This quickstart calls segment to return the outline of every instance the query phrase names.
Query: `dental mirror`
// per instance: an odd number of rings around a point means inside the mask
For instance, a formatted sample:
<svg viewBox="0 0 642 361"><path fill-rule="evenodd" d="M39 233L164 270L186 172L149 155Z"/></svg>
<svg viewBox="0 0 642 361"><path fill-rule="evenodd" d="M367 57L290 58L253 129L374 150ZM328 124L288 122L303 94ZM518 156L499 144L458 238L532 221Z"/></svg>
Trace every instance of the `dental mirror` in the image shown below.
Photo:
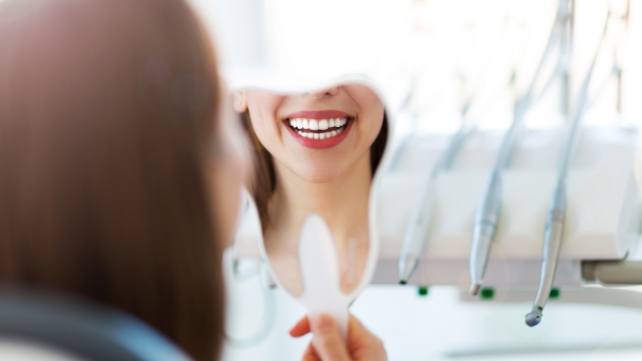
<svg viewBox="0 0 642 361"><path fill-rule="evenodd" d="M234 108L242 115L242 122L249 138L255 161L250 190L261 221L262 237L259 247L261 255L266 259L275 282L308 309L310 315L327 312L335 317L345 332L347 325L347 311L349 306L369 282L376 263L378 248L370 232L369 212L370 198L374 176L381 162L387 142L389 125L381 98L371 86L354 82L345 82L306 91L280 92L263 89L245 89L234 93Z"/></svg>

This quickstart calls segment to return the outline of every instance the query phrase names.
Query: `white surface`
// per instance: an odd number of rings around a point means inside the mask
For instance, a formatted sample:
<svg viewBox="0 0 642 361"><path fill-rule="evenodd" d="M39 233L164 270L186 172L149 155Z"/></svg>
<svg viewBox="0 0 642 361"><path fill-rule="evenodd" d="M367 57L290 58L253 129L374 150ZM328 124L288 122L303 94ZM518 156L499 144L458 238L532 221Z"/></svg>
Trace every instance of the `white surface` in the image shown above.
<svg viewBox="0 0 642 361"><path fill-rule="evenodd" d="M417 296L415 287L375 286L366 290L353 307L353 313L384 341L391 361L423 361L430 360L441 361L457 359L474 361L491 360L519 361L526 360L558 361L581 360L642 360L642 311L608 306L596 306L581 304L565 304L563 290L560 300L549 302L542 323L534 329L524 325L523 316L530 308L530 303L517 303L513 304L488 302L472 303L461 302L458 291L450 288L431 288L428 297ZM303 310L280 291L273 291L277 301L276 322L269 337L253 347L243 349L227 347L224 361L231 361L256 359L269 361L298 360L309 339L295 340L287 336L287 331L302 314ZM261 309L256 297L252 299L250 289L246 289L247 293L235 302L234 307L238 315L244 312L246 330L254 327L257 321L255 309Z"/></svg>

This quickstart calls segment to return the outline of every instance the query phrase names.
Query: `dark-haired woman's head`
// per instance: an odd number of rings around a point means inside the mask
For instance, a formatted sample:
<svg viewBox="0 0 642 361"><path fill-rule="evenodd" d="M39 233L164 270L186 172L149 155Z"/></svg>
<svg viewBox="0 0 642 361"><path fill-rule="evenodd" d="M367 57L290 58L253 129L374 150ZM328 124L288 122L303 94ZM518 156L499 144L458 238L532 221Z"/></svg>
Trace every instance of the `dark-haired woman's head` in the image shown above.
<svg viewBox="0 0 642 361"><path fill-rule="evenodd" d="M121 308L157 327L199 360L212 359L219 352L223 317L223 287L220 274L220 256L224 241L231 236L231 218L236 215L240 171L226 133L229 127L220 116L221 90L211 43L191 9L183 0L5 0L0 3L0 197L0 287L27 288L65 292Z"/></svg>

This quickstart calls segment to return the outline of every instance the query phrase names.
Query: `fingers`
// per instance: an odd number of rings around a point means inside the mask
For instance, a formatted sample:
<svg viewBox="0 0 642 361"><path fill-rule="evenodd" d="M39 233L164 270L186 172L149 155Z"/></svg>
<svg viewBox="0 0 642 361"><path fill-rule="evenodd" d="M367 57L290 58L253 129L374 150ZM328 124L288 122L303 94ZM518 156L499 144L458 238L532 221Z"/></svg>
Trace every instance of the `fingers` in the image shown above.
<svg viewBox="0 0 642 361"><path fill-rule="evenodd" d="M309 320L307 317L304 317L298 321L290 330L289 332L290 336L295 337L299 337L303 336L307 334L311 331Z"/></svg>
<svg viewBox="0 0 642 361"><path fill-rule="evenodd" d="M312 343L310 343L306 349L303 356L302 361L322 361L317 355Z"/></svg>
<svg viewBox="0 0 642 361"><path fill-rule="evenodd" d="M350 343L354 342L358 342L362 343L371 341L371 340L377 338L354 316L350 315L348 325L348 342Z"/></svg>
<svg viewBox="0 0 642 361"><path fill-rule="evenodd" d="M387 358L385 348L381 340L366 328L358 319L353 316L350 316L349 323L348 338L347 343L350 354L357 360L386 360Z"/></svg>
<svg viewBox="0 0 642 361"><path fill-rule="evenodd" d="M322 361L350 361L347 349L344 341L340 333L337 323L329 315L322 315L311 318L310 323L311 329L314 335L312 342L317 354Z"/></svg>

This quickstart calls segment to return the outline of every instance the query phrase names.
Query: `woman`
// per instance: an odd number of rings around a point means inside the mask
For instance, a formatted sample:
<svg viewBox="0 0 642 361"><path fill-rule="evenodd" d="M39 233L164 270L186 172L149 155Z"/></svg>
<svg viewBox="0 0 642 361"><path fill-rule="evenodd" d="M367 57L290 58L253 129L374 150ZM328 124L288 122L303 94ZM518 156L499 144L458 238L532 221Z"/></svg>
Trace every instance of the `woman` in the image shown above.
<svg viewBox="0 0 642 361"><path fill-rule="evenodd" d="M5 0L0 1L0 194L0 287L56 291L114 306L135 315L168 336L197 360L217 360L221 344L224 310L220 264L221 250L233 232L243 167L238 146L229 140L238 138L233 125L220 117L221 88L210 43L190 8L180 0ZM318 330L314 349L325 361L328 348L346 353L344 344L332 344L317 325L325 318L312 321L312 331ZM360 335L359 327L352 327L350 339L373 340ZM300 323L297 335L310 331L305 322ZM328 336L337 330L331 326Z"/></svg>
<svg viewBox="0 0 642 361"><path fill-rule="evenodd" d="M262 222L266 247L272 265L283 285L296 295L302 291L297 258L298 235L304 218L311 213L319 213L329 225L335 239L342 269L342 289L347 293L359 284L368 254L368 203L372 176L381 159L387 136L387 123L382 102L370 88L357 84L344 84L312 92L287 96L261 90L249 90L236 94L235 109L245 115L245 127L251 139L256 157L254 182L251 187Z"/></svg>

